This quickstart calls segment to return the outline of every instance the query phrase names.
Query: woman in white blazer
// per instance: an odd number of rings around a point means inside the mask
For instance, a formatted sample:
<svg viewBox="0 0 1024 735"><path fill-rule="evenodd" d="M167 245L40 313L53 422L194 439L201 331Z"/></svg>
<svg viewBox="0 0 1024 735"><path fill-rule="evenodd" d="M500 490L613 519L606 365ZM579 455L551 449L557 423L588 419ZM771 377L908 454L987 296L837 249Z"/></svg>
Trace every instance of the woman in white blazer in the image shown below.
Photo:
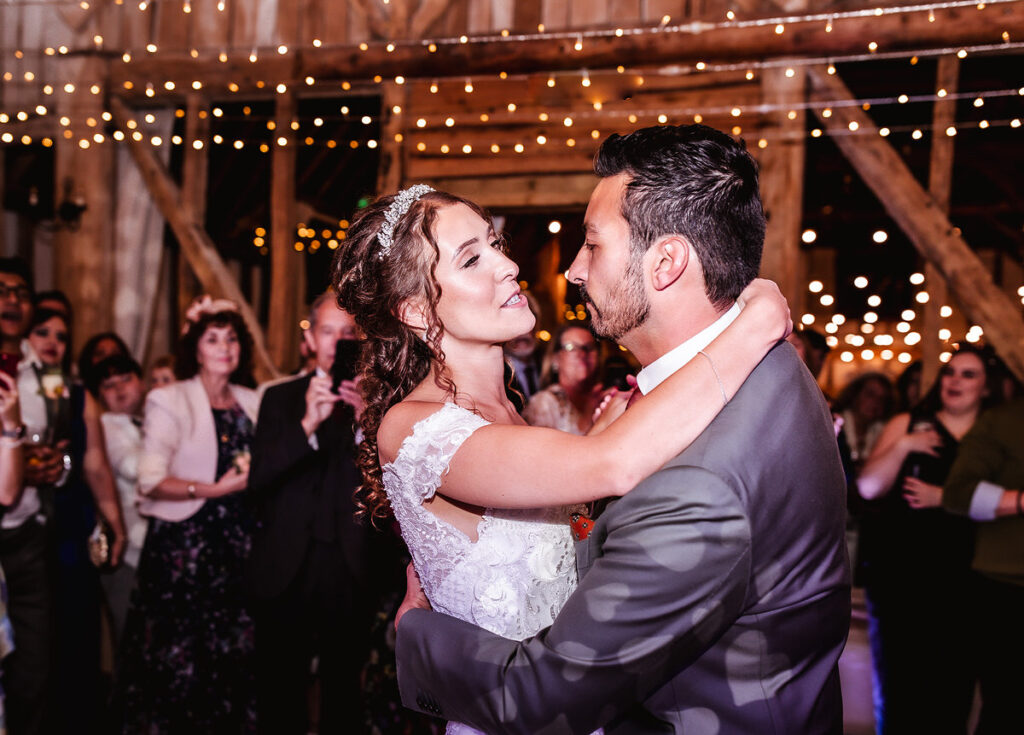
<svg viewBox="0 0 1024 735"><path fill-rule="evenodd" d="M249 549L252 517L245 498L249 461L248 453L259 405L251 374L252 338L238 312L221 302L190 312L191 323L182 339L178 364L179 382L151 391L146 401L138 490L140 513L151 520L139 562L137 591L127 620L119 675L124 711L123 733L173 733L184 732L239 733L255 731L252 678L253 628L241 587L242 568Z"/></svg>

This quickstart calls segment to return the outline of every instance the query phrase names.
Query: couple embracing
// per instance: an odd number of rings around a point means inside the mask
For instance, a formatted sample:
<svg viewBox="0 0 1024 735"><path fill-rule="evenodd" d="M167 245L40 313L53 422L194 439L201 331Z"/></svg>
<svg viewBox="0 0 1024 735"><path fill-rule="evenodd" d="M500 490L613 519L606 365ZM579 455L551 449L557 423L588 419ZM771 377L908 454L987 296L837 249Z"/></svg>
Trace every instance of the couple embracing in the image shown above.
<svg viewBox="0 0 1024 735"><path fill-rule="evenodd" d="M837 665L849 624L849 577L844 543L845 491L830 415L816 384L784 337L791 328L787 305L772 283L757 280L765 228L755 163L740 143L705 126L656 126L605 140L594 162L598 180L585 217L586 239L567 274L580 287L596 332L627 347L645 366L636 379L643 397L612 396L590 434L582 437L526 426L504 394L502 343L532 328L534 319L516 285L518 273L484 211L469 201L419 185L376 201L355 222L333 268L338 300L366 332L362 387L366 401L359 461L365 481L358 500L371 516L396 515L417 571L397 622L398 680L405 705L449 719L448 733L738 733L841 733L842 709Z"/></svg>

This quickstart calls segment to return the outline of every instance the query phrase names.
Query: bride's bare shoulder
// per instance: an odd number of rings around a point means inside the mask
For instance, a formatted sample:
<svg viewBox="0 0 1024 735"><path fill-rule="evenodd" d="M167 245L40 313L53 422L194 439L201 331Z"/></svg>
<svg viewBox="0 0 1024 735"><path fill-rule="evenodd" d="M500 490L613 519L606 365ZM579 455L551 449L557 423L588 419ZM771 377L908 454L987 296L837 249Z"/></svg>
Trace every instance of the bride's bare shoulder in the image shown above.
<svg viewBox="0 0 1024 735"><path fill-rule="evenodd" d="M412 432L415 425L420 421L432 415L442 408L444 404L440 402L425 400L411 400L407 398L388 409L381 421L378 431L378 449L382 462L386 463L394 460L397 455L402 443Z"/></svg>

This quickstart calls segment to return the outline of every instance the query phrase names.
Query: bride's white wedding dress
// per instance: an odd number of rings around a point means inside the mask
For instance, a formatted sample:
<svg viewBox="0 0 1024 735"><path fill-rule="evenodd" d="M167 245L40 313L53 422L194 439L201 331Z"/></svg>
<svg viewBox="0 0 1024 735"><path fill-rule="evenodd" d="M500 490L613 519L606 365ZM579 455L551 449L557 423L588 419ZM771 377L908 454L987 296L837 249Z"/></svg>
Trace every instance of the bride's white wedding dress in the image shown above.
<svg viewBox="0 0 1024 735"><path fill-rule="evenodd" d="M478 525L476 542L422 506L433 497L458 448L475 430L490 423L468 410L448 402L437 412L417 423L401 446L395 461L382 467L385 490L425 592L435 610L472 623L506 638L521 640L549 626L577 584L575 557L566 508L555 508L516 511L487 509ZM447 735L477 733L472 727L449 722Z"/></svg>

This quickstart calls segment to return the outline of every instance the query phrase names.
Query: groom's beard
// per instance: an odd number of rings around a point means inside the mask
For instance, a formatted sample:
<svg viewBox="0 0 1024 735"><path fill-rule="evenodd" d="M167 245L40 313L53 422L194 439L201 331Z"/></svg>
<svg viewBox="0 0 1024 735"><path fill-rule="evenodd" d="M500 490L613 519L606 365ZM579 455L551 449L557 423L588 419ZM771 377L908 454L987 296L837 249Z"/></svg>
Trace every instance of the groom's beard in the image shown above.
<svg viewBox="0 0 1024 735"><path fill-rule="evenodd" d="M582 300L590 313L594 332L599 336L617 342L626 334L640 326L647 320L650 312L650 303L644 291L639 258L631 258L621 287L606 299L603 307L599 307L583 284L578 284Z"/></svg>

